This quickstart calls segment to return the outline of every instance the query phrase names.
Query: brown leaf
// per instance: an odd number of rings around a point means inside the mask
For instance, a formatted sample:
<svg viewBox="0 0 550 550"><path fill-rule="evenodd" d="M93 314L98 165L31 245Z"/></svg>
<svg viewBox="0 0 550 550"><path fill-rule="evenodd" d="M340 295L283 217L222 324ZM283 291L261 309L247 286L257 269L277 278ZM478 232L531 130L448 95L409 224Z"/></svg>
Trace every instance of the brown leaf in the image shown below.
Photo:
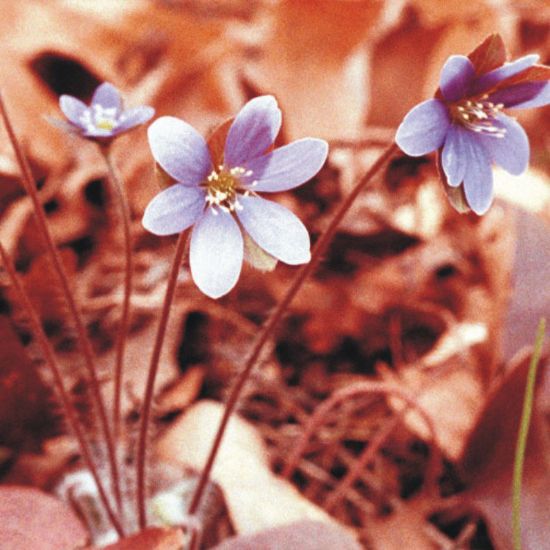
<svg viewBox="0 0 550 550"><path fill-rule="evenodd" d="M512 474L516 442L530 357L523 352L512 364L503 380L492 390L478 419L476 427L469 436L461 461L469 486L464 498L485 517L491 536L497 548L507 550L512 548L511 511ZM550 469L547 459L550 447L543 420L535 405L524 465L522 500L522 526L523 546L524 550L539 550L546 547L550 533L547 513L550 491ZM540 383L548 365L542 361L538 371Z"/></svg>
<svg viewBox="0 0 550 550"><path fill-rule="evenodd" d="M302 521L279 527L268 529L255 534L230 538L213 548L213 550L281 550L285 549L316 550L361 550L360 546L355 539L342 529L324 523L312 521Z"/></svg>
<svg viewBox="0 0 550 550"><path fill-rule="evenodd" d="M285 130L288 138L293 139L310 135L327 138L348 138L359 135L366 108L365 74L367 70L367 54L363 47L365 39L373 28L381 12L383 5L381 1L361 2L350 0L313 0L306 2L298 0L286 0L274 5L272 9L273 21L272 31L263 44L264 55L251 74L252 79L262 91L271 91L279 100L285 115Z"/></svg>
<svg viewBox="0 0 550 550"><path fill-rule="evenodd" d="M183 532L179 529L149 528L135 535L125 538L113 544L103 547L102 550L183 550L184 546Z"/></svg>
<svg viewBox="0 0 550 550"><path fill-rule="evenodd" d="M212 478L222 489L231 519L236 531L245 534L254 533L273 527L303 520L314 520L333 525L335 521L321 509L306 499L289 483L278 478L271 473L264 443L255 428L247 422L234 415L230 421L212 472ZM162 460L199 470L203 467L223 411L223 405L217 402L203 400L193 406L167 430L158 442L157 453Z"/></svg>
<svg viewBox="0 0 550 550"><path fill-rule="evenodd" d="M40 441L53 434L56 429L55 416L53 410L53 398L52 391L37 374L37 367L29 357L27 352L20 342L18 336L6 316L0 316L0 429L3 444L17 449L38 450Z"/></svg>
<svg viewBox="0 0 550 550"><path fill-rule="evenodd" d="M72 550L83 546L88 540L88 534L79 519L70 507L51 496L36 489L16 486L2 486L0 490L0 516L2 520L1 546L3 550Z"/></svg>

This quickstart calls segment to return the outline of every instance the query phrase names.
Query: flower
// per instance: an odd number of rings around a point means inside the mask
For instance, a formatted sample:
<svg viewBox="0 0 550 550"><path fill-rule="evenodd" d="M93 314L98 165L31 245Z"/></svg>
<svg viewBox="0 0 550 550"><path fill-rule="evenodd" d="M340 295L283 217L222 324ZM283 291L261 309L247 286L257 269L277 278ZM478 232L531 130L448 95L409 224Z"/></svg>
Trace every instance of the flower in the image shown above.
<svg viewBox="0 0 550 550"><path fill-rule="evenodd" d="M85 105L81 100L69 95L61 95L59 102L60 108L70 122L62 127L68 130L95 141L108 142L118 135L146 122L154 116L154 108L147 106L141 106L125 110L123 108L123 103L119 91L111 84L106 82L100 85L94 92L90 106Z"/></svg>
<svg viewBox="0 0 550 550"><path fill-rule="evenodd" d="M462 211L470 209L481 216L489 209L493 198L493 179L491 166L494 162L513 175L521 175L529 164L529 143L526 133L517 121L504 113L503 109L538 107L550 104L550 68L536 64L538 55L528 55L509 63L504 63L505 56L504 45L498 35L492 35L469 56L453 55L445 62L440 77L440 85L435 97L417 105L405 117L397 131L396 142L405 153L412 156L419 156L438 150L439 165L453 206Z"/></svg>
<svg viewBox="0 0 550 550"><path fill-rule="evenodd" d="M310 241L308 233L301 221L285 207L260 197L257 192L277 192L295 188L312 178L324 164L328 153L328 144L321 139L305 138L274 150L271 147L281 127L281 113L273 96L260 96L249 101L237 115L228 130L223 151L223 163L214 166L206 141L188 123L173 117L160 117L148 129L149 142L154 159L167 174L177 182L156 195L144 211L143 226L155 235L172 235L193 226L190 243L190 266L193 279L202 292L213 298L221 297L233 288L239 277L244 256L245 240L249 238L269 255L292 266L310 261Z"/></svg>

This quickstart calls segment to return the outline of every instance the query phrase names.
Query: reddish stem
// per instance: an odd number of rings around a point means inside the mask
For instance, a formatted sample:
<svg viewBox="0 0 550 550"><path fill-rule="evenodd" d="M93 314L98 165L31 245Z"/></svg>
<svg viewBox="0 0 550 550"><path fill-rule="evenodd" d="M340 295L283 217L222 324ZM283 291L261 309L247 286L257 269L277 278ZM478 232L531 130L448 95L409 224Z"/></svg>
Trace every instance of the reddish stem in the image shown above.
<svg viewBox="0 0 550 550"><path fill-rule="evenodd" d="M110 149L99 146L105 159L114 193L117 201L123 229L125 255L124 282L124 292L121 319L117 336L114 384L113 423L115 441L118 441L120 433L121 401L124 359L127 336L129 330L133 267L130 210L124 187L114 168L111 156Z"/></svg>
<svg viewBox="0 0 550 550"><path fill-rule="evenodd" d="M105 407L95 366L92 347L87 335L85 327L71 290L68 278L59 253L49 230L47 220L32 175L28 161L22 150L9 118L2 95L0 93L0 114L4 122L9 138L14 150L22 175L22 183L25 190L31 199L37 222L61 285L62 290L75 325L80 346L84 356L86 368L90 378L93 398L99 411L100 423L107 446L112 485L115 495L119 494L119 481L118 470L111 431L109 426Z"/></svg>
<svg viewBox="0 0 550 550"><path fill-rule="evenodd" d="M84 460L97 486L99 495L111 522L120 537L124 536L123 529L110 504L92 457L92 453L84 431L79 421L73 405L64 384L62 374L51 345L42 327L41 323L21 280L3 245L0 242L0 256L5 269L26 311L33 332L43 351L46 362L53 376L54 382L67 420L78 441Z"/></svg>
<svg viewBox="0 0 550 550"><path fill-rule="evenodd" d="M170 310L176 290L178 276L187 246L187 239L184 231L179 235L167 284L166 291L148 372L140 424L136 467L137 489L137 510L140 529L145 529L147 520L146 515L146 500L145 473L147 438L148 426L150 418L156 377L158 370L160 356L169 318Z"/></svg>
<svg viewBox="0 0 550 550"><path fill-rule="evenodd" d="M376 174L398 150L397 144L392 143L380 156L374 164L360 180L352 191L338 209L324 233L320 236L312 251L311 261L300 268L286 293L266 323L255 344L243 369L237 378L231 390L219 427L190 505L189 513L194 514L197 510L208 482L212 468L224 435L229 419L235 408L243 388L259 358L262 351L273 331L285 313L288 307L308 277L313 271L335 233L339 224L352 205L356 198Z"/></svg>

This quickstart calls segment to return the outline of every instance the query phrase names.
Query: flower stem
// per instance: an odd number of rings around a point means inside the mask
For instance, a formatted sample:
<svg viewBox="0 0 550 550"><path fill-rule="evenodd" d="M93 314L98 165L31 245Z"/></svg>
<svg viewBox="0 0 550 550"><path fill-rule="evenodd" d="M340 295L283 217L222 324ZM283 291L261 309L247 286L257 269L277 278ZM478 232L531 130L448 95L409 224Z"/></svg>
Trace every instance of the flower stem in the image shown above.
<svg viewBox="0 0 550 550"><path fill-rule="evenodd" d="M100 146L100 150L106 162L113 191L117 201L122 223L124 238L125 259L124 276L124 292L121 319L119 329L117 334L114 382L113 425L115 443L119 441L120 430L121 402L124 358L127 336L129 330L133 267L131 229L131 216L128 202L122 181L118 176L113 163L110 148Z"/></svg>
<svg viewBox="0 0 550 550"><path fill-rule="evenodd" d="M258 360L265 345L292 301L308 277L312 273L335 233L341 221L360 193L391 157L395 155L398 150L397 144L393 143L387 147L373 165L359 181L343 203L339 207L324 233L320 236L312 251L311 261L301 267L287 291L268 320L258 337L242 370L238 376L232 388L217 432L205 465L193 496L189 510L189 514L194 514L197 510L208 482L213 465L221 444L229 419L235 408L244 386Z"/></svg>
<svg viewBox="0 0 550 550"><path fill-rule="evenodd" d="M521 493L523 469L530 423L533 407L536 376L537 367L541 356L545 333L546 322L543 317L539 323L536 335L534 347L529 367L524 397L523 407L520 424L516 448L513 472L512 495L512 516L513 544L514 550L521 550L522 546L521 541Z"/></svg>
<svg viewBox="0 0 550 550"><path fill-rule="evenodd" d="M61 259L48 227L46 216L37 191L27 159L23 152L19 142L11 124L2 96L0 92L0 114L3 120L19 166L21 171L23 187L31 199L39 231L43 237L54 268L58 276L63 294L67 303L76 328L79 344L84 356L85 364L90 380L92 395L98 410L100 419L100 425L106 442L112 485L115 495L119 495L119 478L113 440L100 387L91 344L89 339L81 316L70 288L70 283Z"/></svg>
<svg viewBox="0 0 550 550"><path fill-rule="evenodd" d="M123 529L111 506L92 457L90 446L84 431L75 411L74 406L65 387L60 368L51 345L42 327L40 320L24 287L3 245L0 242L0 256L11 283L24 307L33 332L43 351L45 360L53 376L54 382L67 420L70 427L77 439L82 455L87 466L96 483L99 495L111 522L120 537L124 536Z"/></svg>
<svg viewBox="0 0 550 550"><path fill-rule="evenodd" d="M160 356L169 318L170 310L176 290L178 276L188 244L185 231L179 234L167 284L163 305L150 362L142 409L139 434L136 467L137 499L137 511L140 529L145 529L147 520L146 509L145 469L148 426L150 418L153 398L155 381L158 370Z"/></svg>

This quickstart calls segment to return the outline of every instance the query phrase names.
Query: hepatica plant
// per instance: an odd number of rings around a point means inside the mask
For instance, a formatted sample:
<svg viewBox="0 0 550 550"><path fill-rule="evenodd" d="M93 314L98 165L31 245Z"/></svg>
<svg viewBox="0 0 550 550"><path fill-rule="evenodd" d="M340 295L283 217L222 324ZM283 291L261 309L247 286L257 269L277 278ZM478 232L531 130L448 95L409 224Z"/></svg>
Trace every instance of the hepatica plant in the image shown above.
<svg viewBox="0 0 550 550"><path fill-rule="evenodd" d="M405 153L412 156L420 156L437 150L440 169L452 203L459 210L471 210L480 215L489 210L493 197L492 164L497 164L513 175L521 175L529 164L529 143L526 133L516 120L504 113L506 109L540 107L550 103L550 68L537 63L539 55L528 55L510 63L505 63L505 49L500 36L494 34L468 56L454 55L447 60L440 75L440 85L434 98L417 105L406 116L397 131L396 142Z"/></svg>
<svg viewBox="0 0 550 550"><path fill-rule="evenodd" d="M310 242L307 230L298 218L285 207L258 196L260 192L271 193L293 189L315 176L327 158L328 144L321 139L305 138L274 150L270 150L281 126L281 113L273 96L262 96L249 101L236 116L228 131L221 163L214 165L206 140L185 121L172 117L161 117L150 126L148 132L150 146L156 162L176 183L159 193L146 208L143 219L143 227L157 235L169 235L179 233L193 225L190 243L190 266L193 279L202 292L213 298L221 297L233 288L239 277L244 256L244 235L249 236L253 242L275 259L293 265L307 263L310 259Z"/></svg>
<svg viewBox="0 0 550 550"><path fill-rule="evenodd" d="M115 86L107 82L98 86L93 95L90 106L88 106L79 99L69 95L61 95L59 103L62 111L68 119L69 124L64 124L63 128L87 138L102 142L109 141L115 137L136 127L150 120L154 114L154 108L147 106L140 106L124 110L121 95Z"/></svg>

